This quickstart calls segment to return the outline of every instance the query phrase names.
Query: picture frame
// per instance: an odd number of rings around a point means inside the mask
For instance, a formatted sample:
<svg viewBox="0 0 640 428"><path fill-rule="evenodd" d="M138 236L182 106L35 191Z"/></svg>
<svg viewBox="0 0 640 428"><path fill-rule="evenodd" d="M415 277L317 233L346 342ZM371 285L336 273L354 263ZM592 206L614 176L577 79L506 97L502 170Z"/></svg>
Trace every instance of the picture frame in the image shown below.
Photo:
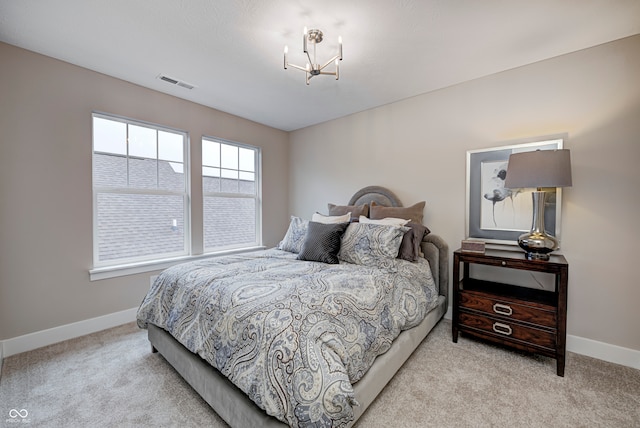
<svg viewBox="0 0 640 428"><path fill-rule="evenodd" d="M563 149L565 134L521 140L504 146L467 151L466 160L466 239L476 239L490 244L517 245L518 236L531 230L533 207L531 192L536 189L506 189L503 185L508 169L508 157L513 153L541 150ZM562 192L561 188L544 189L548 192L545 204L545 230L560 240L561 210L561 202Z"/></svg>

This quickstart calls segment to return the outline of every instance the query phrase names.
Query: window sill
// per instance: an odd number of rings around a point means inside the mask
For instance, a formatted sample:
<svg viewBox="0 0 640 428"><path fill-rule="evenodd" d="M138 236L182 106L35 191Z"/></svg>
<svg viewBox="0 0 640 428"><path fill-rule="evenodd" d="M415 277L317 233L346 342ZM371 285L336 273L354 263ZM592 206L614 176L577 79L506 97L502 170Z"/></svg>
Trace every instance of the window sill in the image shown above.
<svg viewBox="0 0 640 428"><path fill-rule="evenodd" d="M265 245L246 248L229 250L212 253L171 258L167 259L120 265L96 268L89 270L90 281L94 281L117 277L137 274L147 272L162 270L177 264L202 259L222 256L225 255L236 254L266 249Z"/></svg>

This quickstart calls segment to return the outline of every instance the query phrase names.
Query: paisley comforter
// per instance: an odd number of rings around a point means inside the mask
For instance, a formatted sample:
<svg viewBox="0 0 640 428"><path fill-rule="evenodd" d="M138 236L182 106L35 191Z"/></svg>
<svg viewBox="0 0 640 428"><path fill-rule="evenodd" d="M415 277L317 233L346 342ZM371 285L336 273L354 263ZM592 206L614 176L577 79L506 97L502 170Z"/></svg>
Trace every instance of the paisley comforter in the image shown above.
<svg viewBox="0 0 640 428"><path fill-rule="evenodd" d="M386 352L401 331L416 326L436 304L438 293L426 259L413 263L398 259L384 269L341 262L335 265L295 260L296 254L273 249L258 252L190 262L167 269L156 280L138 310L138 325L143 328L152 323L166 330L189 350L199 355L215 367L269 414L292 426L343 426L353 419L353 406L357 405L352 387L372 365L376 356Z"/></svg>

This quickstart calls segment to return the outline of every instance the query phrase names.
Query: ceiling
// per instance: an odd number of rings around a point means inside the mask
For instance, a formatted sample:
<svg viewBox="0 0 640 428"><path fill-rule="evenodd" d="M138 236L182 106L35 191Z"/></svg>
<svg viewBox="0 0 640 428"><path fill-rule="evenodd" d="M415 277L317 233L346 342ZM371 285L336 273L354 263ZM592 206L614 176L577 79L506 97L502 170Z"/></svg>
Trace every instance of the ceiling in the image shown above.
<svg viewBox="0 0 640 428"><path fill-rule="evenodd" d="M0 0L0 40L36 52L280 129L290 131L495 73L640 33L640 0L323 0L319 1L295 0ZM344 56L340 66L340 80L330 76L315 77L307 87L303 71L283 68L283 47L289 45L289 62L304 65L301 30L305 26L322 30L326 39L318 46L318 62L323 63L337 52L337 38L342 35ZM160 73L196 86L191 90L158 80Z"/></svg>

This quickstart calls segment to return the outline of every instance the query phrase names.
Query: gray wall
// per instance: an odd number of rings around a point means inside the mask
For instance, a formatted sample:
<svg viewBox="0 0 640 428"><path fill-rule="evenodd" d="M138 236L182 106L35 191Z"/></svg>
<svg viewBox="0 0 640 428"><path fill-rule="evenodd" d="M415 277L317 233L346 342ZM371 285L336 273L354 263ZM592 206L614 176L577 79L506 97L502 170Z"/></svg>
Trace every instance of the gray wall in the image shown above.
<svg viewBox="0 0 640 428"><path fill-rule="evenodd" d="M638 306L640 295L636 271L637 240L640 236L640 189L640 35L629 38L486 77L293 132L291 136L290 172L291 184L290 202L293 214L309 218L314 211L326 212L326 202L345 203L356 190L367 185L380 185L392 188L406 205L426 200L425 223L456 249L465 235L465 203L466 151L497 146L529 137L568 133L567 144L572 153L573 187L565 190L563 196L562 249L570 264L568 314L568 334L640 351L640 313Z"/></svg>
<svg viewBox="0 0 640 428"><path fill-rule="evenodd" d="M263 176L263 241L266 246L276 245L286 230L288 222L288 134L256 123L5 44L0 43L0 339L6 339L139 306L149 284L149 273L90 282L88 272L92 262L91 114L94 109L185 130L190 133L192 166L200 165L202 135L218 137L262 147ZM202 183L196 167L192 169L192 223L195 253L202 252Z"/></svg>

